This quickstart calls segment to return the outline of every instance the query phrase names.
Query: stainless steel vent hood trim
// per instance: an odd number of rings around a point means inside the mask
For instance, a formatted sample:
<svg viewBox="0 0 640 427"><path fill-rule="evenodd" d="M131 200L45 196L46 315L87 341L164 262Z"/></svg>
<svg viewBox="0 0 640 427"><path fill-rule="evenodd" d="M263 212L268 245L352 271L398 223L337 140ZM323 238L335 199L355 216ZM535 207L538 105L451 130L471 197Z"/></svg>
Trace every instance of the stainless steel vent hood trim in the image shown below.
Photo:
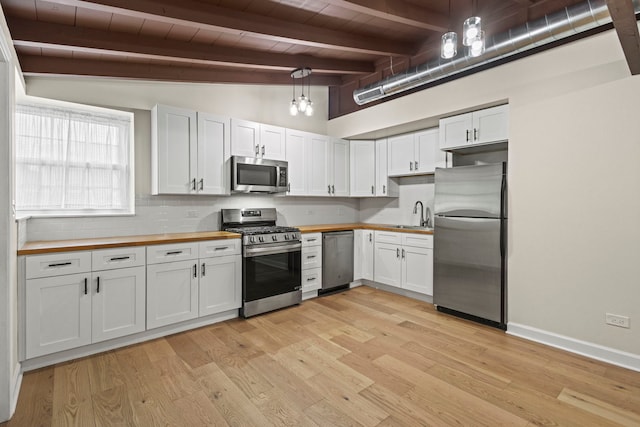
<svg viewBox="0 0 640 427"><path fill-rule="evenodd" d="M411 68L399 74L355 90L353 96L356 103L362 105L385 97L390 95L411 89L449 77L517 54L556 41L611 23L612 19L605 0L590 0L568 7L563 10L495 35L487 39L485 53L479 57L472 57L465 55L461 55L451 60L446 60L439 57L431 61ZM636 14L640 13L640 0L633 0L634 9Z"/></svg>

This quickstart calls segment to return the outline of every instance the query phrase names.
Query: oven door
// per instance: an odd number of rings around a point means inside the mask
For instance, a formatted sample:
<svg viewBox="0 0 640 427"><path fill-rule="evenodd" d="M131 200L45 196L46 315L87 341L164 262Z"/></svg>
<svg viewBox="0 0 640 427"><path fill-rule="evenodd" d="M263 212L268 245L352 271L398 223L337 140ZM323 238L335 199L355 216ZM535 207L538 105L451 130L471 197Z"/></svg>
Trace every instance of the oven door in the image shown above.
<svg viewBox="0 0 640 427"><path fill-rule="evenodd" d="M243 262L243 301L248 302L295 291L301 290L301 243L294 244L245 247Z"/></svg>

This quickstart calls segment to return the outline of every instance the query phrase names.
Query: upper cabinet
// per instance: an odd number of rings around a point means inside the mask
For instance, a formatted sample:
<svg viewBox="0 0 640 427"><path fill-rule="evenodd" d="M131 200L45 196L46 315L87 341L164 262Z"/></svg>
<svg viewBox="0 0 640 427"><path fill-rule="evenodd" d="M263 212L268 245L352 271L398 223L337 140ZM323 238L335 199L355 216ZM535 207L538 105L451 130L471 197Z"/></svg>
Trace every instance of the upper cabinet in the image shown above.
<svg viewBox="0 0 640 427"><path fill-rule="evenodd" d="M375 157L376 152L375 147L375 141L371 140L355 140L350 142L350 157L351 161L350 174L350 182L351 196L360 197L374 197L376 194L376 173L375 168L376 164Z"/></svg>
<svg viewBox="0 0 640 427"><path fill-rule="evenodd" d="M226 171L226 161L230 152L230 118L163 105L156 105L152 110L152 194L203 194L207 195L228 194L228 175Z"/></svg>
<svg viewBox="0 0 640 427"><path fill-rule="evenodd" d="M441 119L439 123L440 128L439 145L441 150L448 150L472 147L477 145L488 144L508 141L509 108L507 104L477 111Z"/></svg>
<svg viewBox="0 0 640 427"><path fill-rule="evenodd" d="M306 163L306 158L309 151L308 145L310 138L310 133L288 129L286 131L286 159L288 163L288 188L287 195L307 195L308 191Z"/></svg>
<svg viewBox="0 0 640 427"><path fill-rule="evenodd" d="M286 160L286 155L285 129L281 127L267 125L249 121L236 119L231 119L231 154L239 156L263 158L277 160Z"/></svg>
<svg viewBox="0 0 640 427"><path fill-rule="evenodd" d="M338 139L322 135L310 134L307 145L306 162L308 191L306 195L323 196L332 196L349 197L349 141Z"/></svg>
<svg viewBox="0 0 640 427"><path fill-rule="evenodd" d="M446 166L446 153L439 151L439 133L438 128L433 128L422 131L387 138L388 167L388 176L402 176L434 173L436 167L442 167Z"/></svg>
<svg viewBox="0 0 640 427"><path fill-rule="evenodd" d="M388 169L388 143L386 138L382 139L375 140L375 148L376 164L375 168L376 180L376 196L381 197L388 197L386 196L397 197L399 194L398 182L389 178Z"/></svg>

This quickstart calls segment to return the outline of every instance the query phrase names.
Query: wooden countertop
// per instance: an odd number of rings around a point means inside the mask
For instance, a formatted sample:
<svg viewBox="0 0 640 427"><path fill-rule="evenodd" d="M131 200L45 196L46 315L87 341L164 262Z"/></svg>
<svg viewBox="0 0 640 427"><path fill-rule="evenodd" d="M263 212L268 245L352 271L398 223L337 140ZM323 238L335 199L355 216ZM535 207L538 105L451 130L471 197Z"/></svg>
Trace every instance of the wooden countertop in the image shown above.
<svg viewBox="0 0 640 427"><path fill-rule="evenodd" d="M113 237L81 239L27 242L23 247L18 250L18 256L59 252L102 249L115 247L138 246L189 242L198 241L240 238L240 234L220 231L213 231L211 232L176 233Z"/></svg>
<svg viewBox="0 0 640 427"><path fill-rule="evenodd" d="M240 238L240 234L221 231L178 233L128 236L97 238L27 242L23 247L18 250L18 256L50 253L101 249L131 246L141 246L211 240L231 239ZM351 223L331 224L298 226L302 233L324 232L363 229L422 234L433 234L432 230L401 228L383 224Z"/></svg>

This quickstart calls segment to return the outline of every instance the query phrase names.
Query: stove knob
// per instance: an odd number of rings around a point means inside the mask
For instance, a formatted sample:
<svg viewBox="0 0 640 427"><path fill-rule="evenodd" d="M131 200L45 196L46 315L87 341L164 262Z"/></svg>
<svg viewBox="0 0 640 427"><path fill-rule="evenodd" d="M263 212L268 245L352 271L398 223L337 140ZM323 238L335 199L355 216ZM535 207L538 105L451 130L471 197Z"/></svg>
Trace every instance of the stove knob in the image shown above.
<svg viewBox="0 0 640 427"><path fill-rule="evenodd" d="M295 240L296 238L296 237L295 233L292 233L291 236L291 240Z"/></svg>
<svg viewBox="0 0 640 427"><path fill-rule="evenodd" d="M278 240L276 235L273 235L272 238L273 241L277 241Z"/></svg>
<svg viewBox="0 0 640 427"><path fill-rule="evenodd" d="M264 237L263 236L259 236L259 240L260 242L264 242Z"/></svg>
<svg viewBox="0 0 640 427"><path fill-rule="evenodd" d="M250 239L249 239L251 243L255 243L255 237L253 236L251 236Z"/></svg>
<svg viewBox="0 0 640 427"><path fill-rule="evenodd" d="M285 240L289 240L289 235L285 234L284 236Z"/></svg>

